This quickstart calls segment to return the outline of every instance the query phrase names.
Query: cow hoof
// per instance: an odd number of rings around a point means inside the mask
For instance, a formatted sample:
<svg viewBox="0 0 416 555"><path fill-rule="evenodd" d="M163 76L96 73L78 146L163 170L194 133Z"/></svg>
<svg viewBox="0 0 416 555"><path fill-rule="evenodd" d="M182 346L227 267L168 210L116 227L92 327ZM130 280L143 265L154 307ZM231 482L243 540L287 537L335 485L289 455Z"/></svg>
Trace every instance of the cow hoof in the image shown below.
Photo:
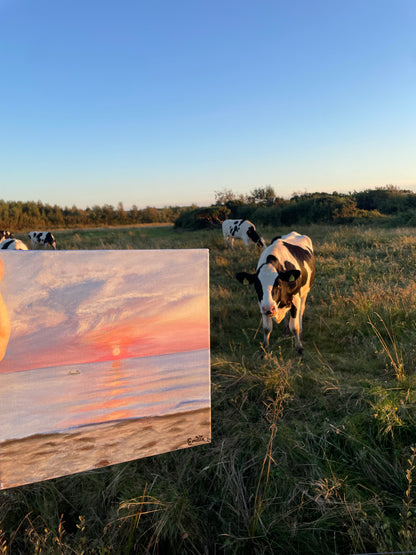
<svg viewBox="0 0 416 555"><path fill-rule="evenodd" d="M266 358L265 357L269 352L269 351L268 347L267 347L263 345L260 346L259 357L262 359Z"/></svg>
<svg viewBox="0 0 416 555"><path fill-rule="evenodd" d="M252 355L251 354L251 358L253 361L257 360L261 360L263 359L265 355L263 351L261 349L259 350L254 351Z"/></svg>

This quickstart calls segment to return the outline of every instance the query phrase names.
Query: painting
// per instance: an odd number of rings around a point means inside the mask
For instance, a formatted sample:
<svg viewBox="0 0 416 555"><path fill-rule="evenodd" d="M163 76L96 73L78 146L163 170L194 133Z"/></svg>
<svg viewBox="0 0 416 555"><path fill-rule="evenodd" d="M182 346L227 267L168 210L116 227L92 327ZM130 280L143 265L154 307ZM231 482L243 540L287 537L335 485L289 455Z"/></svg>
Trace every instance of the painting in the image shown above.
<svg viewBox="0 0 416 555"><path fill-rule="evenodd" d="M211 441L208 252L205 248L184 250L7 251L0 253L0 264L3 274L0 287L0 490L206 443Z"/></svg>

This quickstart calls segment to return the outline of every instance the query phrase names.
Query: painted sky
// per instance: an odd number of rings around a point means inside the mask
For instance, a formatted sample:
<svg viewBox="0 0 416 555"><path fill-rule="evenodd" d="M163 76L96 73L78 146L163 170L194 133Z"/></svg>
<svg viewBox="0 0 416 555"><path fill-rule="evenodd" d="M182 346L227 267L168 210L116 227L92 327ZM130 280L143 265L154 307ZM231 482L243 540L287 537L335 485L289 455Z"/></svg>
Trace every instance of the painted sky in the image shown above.
<svg viewBox="0 0 416 555"><path fill-rule="evenodd" d="M258 187L271 185L280 196L288 197L295 192L332 191L347 192L391 184L416 191L416 2L412 0L351 0L342 3L331 0L211 0L101 1L0 0L0 51L2 120L0 130L0 186L4 200L31 200L63 206L87 206L124 203L124 208L213 203L216 191L230 189L236 193L247 193Z"/></svg>
<svg viewBox="0 0 416 555"><path fill-rule="evenodd" d="M11 335L4 358L0 363L0 373L66 365L88 363L183 352L209 348L208 250L118 251L58 251L2 252L1 257L4 268L4 275L0 288L11 321Z"/></svg>

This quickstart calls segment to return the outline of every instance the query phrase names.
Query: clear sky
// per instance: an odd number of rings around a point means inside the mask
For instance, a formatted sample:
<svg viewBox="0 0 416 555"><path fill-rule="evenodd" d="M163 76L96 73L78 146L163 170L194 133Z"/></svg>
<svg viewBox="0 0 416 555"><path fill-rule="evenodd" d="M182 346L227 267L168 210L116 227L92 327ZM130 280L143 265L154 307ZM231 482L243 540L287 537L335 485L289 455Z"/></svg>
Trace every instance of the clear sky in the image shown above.
<svg viewBox="0 0 416 555"><path fill-rule="evenodd" d="M347 192L393 184L416 192L416 0L0 0L0 198L80 207L124 203L124 208L214 203L216 191L228 189L243 195L258 187L272 186L279 196L289 197L295 192L330 191Z"/></svg>

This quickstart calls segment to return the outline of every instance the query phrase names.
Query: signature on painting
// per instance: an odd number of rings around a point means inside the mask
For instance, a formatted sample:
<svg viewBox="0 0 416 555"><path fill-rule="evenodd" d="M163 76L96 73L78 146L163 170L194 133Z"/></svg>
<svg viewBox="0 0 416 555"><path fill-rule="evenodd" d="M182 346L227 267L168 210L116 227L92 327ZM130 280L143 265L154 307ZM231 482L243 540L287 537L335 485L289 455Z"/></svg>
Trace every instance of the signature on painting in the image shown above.
<svg viewBox="0 0 416 555"><path fill-rule="evenodd" d="M203 435L197 435L193 437L189 437L187 440L188 445L190 446L197 443L208 443L210 442L210 438L208 438Z"/></svg>

